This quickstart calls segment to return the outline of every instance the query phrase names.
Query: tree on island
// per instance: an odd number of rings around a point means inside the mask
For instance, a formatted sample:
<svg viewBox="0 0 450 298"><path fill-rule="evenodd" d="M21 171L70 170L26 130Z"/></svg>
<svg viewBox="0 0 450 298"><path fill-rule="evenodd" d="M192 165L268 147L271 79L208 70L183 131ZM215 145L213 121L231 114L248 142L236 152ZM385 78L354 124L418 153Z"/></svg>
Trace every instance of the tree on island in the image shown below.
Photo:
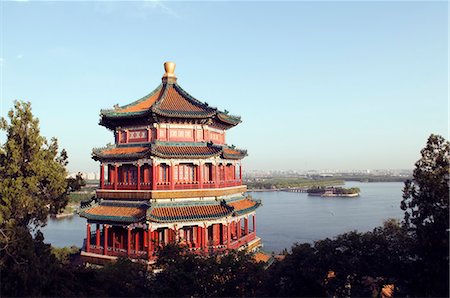
<svg viewBox="0 0 450 298"><path fill-rule="evenodd" d="M24 295L43 295L42 289L50 285L45 282L57 265L50 251L50 246L43 243L43 236L38 229L45 225L49 214L55 214L64 209L68 200L67 194L68 188L66 178L67 155L64 149L59 153L57 140L53 137L50 142L40 135L38 118L33 117L30 103L16 101L13 109L8 114L9 122L2 117L0 124L0 130L5 131L7 136L6 143L0 147L0 253L1 291L3 295L11 296Z"/></svg>

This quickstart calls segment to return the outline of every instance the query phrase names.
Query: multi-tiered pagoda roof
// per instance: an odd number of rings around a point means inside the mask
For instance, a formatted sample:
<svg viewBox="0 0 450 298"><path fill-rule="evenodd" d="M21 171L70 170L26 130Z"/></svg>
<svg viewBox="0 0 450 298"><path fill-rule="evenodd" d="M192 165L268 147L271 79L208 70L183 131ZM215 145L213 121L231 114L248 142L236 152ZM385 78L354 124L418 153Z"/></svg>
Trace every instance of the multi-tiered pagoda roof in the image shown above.
<svg viewBox="0 0 450 298"><path fill-rule="evenodd" d="M101 119L100 124L111 129L114 128L125 120L134 121L141 118L148 119L155 122L162 121L176 120L180 121L185 120L194 121L198 123L213 123L218 126L228 129L240 123L242 119L237 116L233 116L219 110L217 108L211 107L206 103L199 101L184 90L176 83L176 78L166 78L156 89L146 96L127 105L121 106L117 106L113 109L101 110Z"/></svg>

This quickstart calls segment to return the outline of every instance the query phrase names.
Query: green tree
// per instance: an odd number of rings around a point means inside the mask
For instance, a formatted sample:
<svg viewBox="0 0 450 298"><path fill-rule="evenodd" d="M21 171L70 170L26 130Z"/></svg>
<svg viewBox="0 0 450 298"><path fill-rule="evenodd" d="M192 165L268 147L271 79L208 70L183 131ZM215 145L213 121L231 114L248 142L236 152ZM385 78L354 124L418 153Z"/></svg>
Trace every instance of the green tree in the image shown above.
<svg viewBox="0 0 450 298"><path fill-rule="evenodd" d="M81 189L81 187L86 186L86 182L82 177L82 173L78 172L75 178L69 177L71 178L67 178L67 180L69 187L71 191L77 191Z"/></svg>
<svg viewBox="0 0 450 298"><path fill-rule="evenodd" d="M163 270L159 273L155 274L151 280L150 288L152 295L176 297L184 296L197 297L218 297L255 296L261 285L264 277L264 272L263 265L255 262L252 257L244 252L230 251L225 255L210 255L212 256L198 255L187 251L182 247L172 245L168 245L159 252L159 256L156 266Z"/></svg>
<svg viewBox="0 0 450 298"><path fill-rule="evenodd" d="M66 175L67 155L64 150L59 154L57 140L53 138L49 143L40 135L38 119L32 116L30 103L16 101L14 108L8 114L9 122L2 117L0 124L0 130L5 131L7 136L6 143L0 147L0 251L1 287L3 295L40 295L35 279L39 279L39 275L46 279L45 272L52 276L50 270L54 267L56 260L50 253L50 249L45 247L42 235L37 230L46 223L49 214L55 214L64 208L68 201ZM31 231L35 232L35 239L31 235ZM10 287L13 281L15 286Z"/></svg>
<svg viewBox="0 0 450 298"><path fill-rule="evenodd" d="M449 200L449 170L450 144L443 137L432 134L428 139L426 146L421 151L421 158L416 162L413 174L413 179L405 182L401 207L405 212L403 224L416 240L415 250L417 261L416 271L420 273L420 279L417 284L426 285L417 288L418 295L448 296L449 292Z"/></svg>

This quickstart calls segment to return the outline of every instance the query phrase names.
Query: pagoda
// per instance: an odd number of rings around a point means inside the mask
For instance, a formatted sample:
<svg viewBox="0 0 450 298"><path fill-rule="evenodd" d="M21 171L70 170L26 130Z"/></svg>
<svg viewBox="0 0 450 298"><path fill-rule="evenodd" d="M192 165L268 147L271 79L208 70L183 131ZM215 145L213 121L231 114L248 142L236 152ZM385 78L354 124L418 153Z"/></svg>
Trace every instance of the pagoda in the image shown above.
<svg viewBox="0 0 450 298"><path fill-rule="evenodd" d="M261 246L261 240L256 235L256 222L255 211L261 203L245 195L247 188L242 183L242 160L248 152L226 144L226 131L241 122L240 117L233 116L196 99L181 88L174 73L176 63L166 62L161 84L149 94L127 105L100 111L100 124L114 133L114 145L93 149L92 158L100 163L100 181L95 200L83 206L79 215L87 219L86 234L81 255L86 262L103 264L120 256L152 262L157 258L158 250L169 243L178 243L193 252L201 254L220 253L230 249L243 249L254 250Z"/></svg>

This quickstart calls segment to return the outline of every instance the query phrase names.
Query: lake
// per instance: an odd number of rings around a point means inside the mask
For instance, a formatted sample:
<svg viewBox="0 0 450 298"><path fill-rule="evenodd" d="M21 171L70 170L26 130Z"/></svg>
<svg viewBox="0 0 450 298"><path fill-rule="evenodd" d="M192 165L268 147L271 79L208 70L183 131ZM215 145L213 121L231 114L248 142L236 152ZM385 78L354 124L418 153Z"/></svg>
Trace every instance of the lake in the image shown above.
<svg viewBox="0 0 450 298"><path fill-rule="evenodd" d="M285 248L290 248L294 242L311 242L333 236L353 230L363 232L371 230L375 227L382 225L383 221L389 218L403 219L403 212L400 208L400 203L402 196L403 183L394 182L380 183L347 182L344 187L358 187L362 190L359 198L333 198L311 197L304 193L276 192L249 192L254 198L262 200L262 205L257 211L256 221L257 235L262 238L264 245L264 250L279 252ZM60 219L49 219L47 226L42 229L46 242L58 247L75 245L81 247L86 231L86 219L76 216Z"/></svg>

